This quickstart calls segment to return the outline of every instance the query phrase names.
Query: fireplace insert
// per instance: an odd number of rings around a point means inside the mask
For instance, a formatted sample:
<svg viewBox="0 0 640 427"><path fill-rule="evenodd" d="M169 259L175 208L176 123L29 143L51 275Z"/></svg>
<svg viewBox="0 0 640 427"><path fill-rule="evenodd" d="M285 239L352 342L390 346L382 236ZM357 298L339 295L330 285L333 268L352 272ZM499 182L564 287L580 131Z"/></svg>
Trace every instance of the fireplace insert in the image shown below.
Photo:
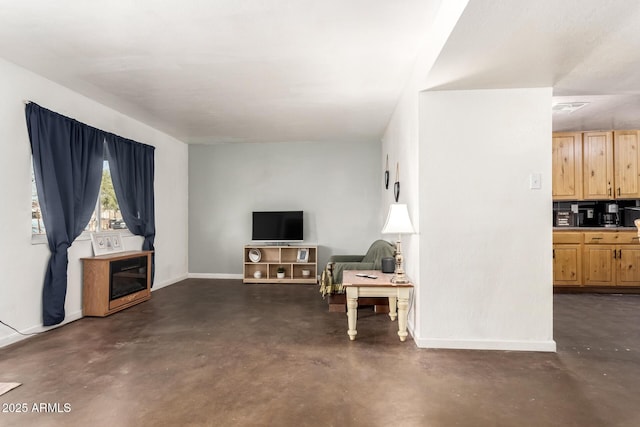
<svg viewBox="0 0 640 427"><path fill-rule="evenodd" d="M133 293L146 289L147 285L147 256L138 257L114 261L110 263L110 291L109 295L111 301Z"/></svg>

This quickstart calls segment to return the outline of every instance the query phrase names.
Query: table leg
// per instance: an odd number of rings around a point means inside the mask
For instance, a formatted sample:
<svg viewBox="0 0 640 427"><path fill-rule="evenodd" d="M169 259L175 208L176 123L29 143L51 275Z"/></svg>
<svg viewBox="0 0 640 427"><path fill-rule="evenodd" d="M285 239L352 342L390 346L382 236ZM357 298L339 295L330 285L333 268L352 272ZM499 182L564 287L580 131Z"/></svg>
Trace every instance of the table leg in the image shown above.
<svg viewBox="0 0 640 427"><path fill-rule="evenodd" d="M348 333L350 340L354 341L357 333L356 329L358 300L357 289L353 288L347 288L347 303L348 329Z"/></svg>
<svg viewBox="0 0 640 427"><path fill-rule="evenodd" d="M388 297L389 307L389 316L392 321L396 320L397 314L397 297Z"/></svg>
<svg viewBox="0 0 640 427"><path fill-rule="evenodd" d="M406 295L400 295L398 299L398 335L401 341L404 342L408 334L407 332L408 310L408 291Z"/></svg>

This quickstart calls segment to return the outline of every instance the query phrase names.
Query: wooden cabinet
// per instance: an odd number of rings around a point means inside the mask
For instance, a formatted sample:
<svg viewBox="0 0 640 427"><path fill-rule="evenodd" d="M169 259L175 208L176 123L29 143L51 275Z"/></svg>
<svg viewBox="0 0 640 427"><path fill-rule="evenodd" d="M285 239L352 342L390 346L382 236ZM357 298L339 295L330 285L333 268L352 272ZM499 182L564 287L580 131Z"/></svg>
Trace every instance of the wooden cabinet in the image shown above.
<svg viewBox="0 0 640 427"><path fill-rule="evenodd" d="M151 295L151 258L153 251L130 251L92 257L83 259L83 315L103 317L150 299Z"/></svg>
<svg viewBox="0 0 640 427"><path fill-rule="evenodd" d="M640 199L640 131L636 130L626 131L606 131L575 133L554 133L552 139L552 196L554 200L599 200L622 199Z"/></svg>
<svg viewBox="0 0 640 427"><path fill-rule="evenodd" d="M596 287L603 288L640 287L640 239L637 232L609 230L584 232L576 231L554 231L553 236L553 286L572 287Z"/></svg>
<svg viewBox="0 0 640 427"><path fill-rule="evenodd" d="M614 149L614 166L615 198L622 199L635 199L640 198L640 156L639 137L640 131L613 131L613 137L614 141L613 145Z"/></svg>
<svg viewBox="0 0 640 427"><path fill-rule="evenodd" d="M317 246L312 245L296 246L254 245L245 245L244 249L243 272L243 283L288 283L317 284ZM284 269L284 277L278 277L278 268ZM306 255L306 261L299 259L299 255ZM259 272L258 277L255 272Z"/></svg>
<svg viewBox="0 0 640 427"><path fill-rule="evenodd" d="M618 265L617 274L617 286L640 286L640 246L635 247L623 246L618 249L617 260Z"/></svg>
<svg viewBox="0 0 640 427"><path fill-rule="evenodd" d="M584 245L585 285L596 285L615 286L615 262L616 246L608 245Z"/></svg>
<svg viewBox="0 0 640 427"><path fill-rule="evenodd" d="M578 286L582 285L582 233L574 232L554 232L553 237L553 285L574 286Z"/></svg>
<svg viewBox="0 0 640 427"><path fill-rule="evenodd" d="M612 132L584 132L583 137L583 191L585 200L604 200L614 198L614 186L613 141Z"/></svg>
<svg viewBox="0 0 640 427"><path fill-rule="evenodd" d="M640 131L631 131L595 132L584 132L583 137L583 191L585 200L632 199L640 198Z"/></svg>
<svg viewBox="0 0 640 427"><path fill-rule="evenodd" d="M552 194L554 200L578 200L583 198L582 145L582 133L555 133L552 138L552 169L553 173L552 180Z"/></svg>
<svg viewBox="0 0 640 427"><path fill-rule="evenodd" d="M640 247L637 233L633 232L584 232L584 241L583 257L584 269L584 285L589 286L640 286Z"/></svg>

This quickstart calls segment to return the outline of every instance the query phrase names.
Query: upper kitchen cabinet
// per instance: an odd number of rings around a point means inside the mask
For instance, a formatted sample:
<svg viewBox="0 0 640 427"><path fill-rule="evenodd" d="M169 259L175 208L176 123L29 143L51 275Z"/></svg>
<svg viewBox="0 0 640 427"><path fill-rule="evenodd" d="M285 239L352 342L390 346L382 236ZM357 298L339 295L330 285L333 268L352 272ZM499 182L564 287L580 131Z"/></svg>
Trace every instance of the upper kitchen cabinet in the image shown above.
<svg viewBox="0 0 640 427"><path fill-rule="evenodd" d="M585 132L583 135L583 146L584 200L596 200L611 199L615 197L614 192L614 167L613 132Z"/></svg>
<svg viewBox="0 0 640 427"><path fill-rule="evenodd" d="M568 133L554 133L552 139L552 200L601 200L624 199L640 199L640 130L629 130L627 131L600 131Z"/></svg>
<svg viewBox="0 0 640 427"><path fill-rule="evenodd" d="M635 130L631 131L613 131L614 145L615 198L622 199L635 199L640 198L640 164L639 141L639 131Z"/></svg>
<svg viewBox="0 0 640 427"><path fill-rule="evenodd" d="M554 133L552 139L552 196L554 200L577 200L583 198L582 179L582 133Z"/></svg>

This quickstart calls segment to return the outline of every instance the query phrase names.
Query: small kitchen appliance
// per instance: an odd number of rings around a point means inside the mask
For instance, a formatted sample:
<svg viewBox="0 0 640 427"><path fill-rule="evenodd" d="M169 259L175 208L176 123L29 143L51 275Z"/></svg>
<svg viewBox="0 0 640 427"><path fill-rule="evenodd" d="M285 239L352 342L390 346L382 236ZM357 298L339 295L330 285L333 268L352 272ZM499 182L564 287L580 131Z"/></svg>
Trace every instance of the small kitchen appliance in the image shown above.
<svg viewBox="0 0 640 427"><path fill-rule="evenodd" d="M613 203L608 203L605 208L605 212L603 215L603 222L605 227L615 227L619 226L619 209L617 204Z"/></svg>
<svg viewBox="0 0 640 427"><path fill-rule="evenodd" d="M640 207L628 207L624 209L624 216L623 214L624 221L623 225L627 227L634 227L635 225L635 221L636 219L640 219Z"/></svg>

